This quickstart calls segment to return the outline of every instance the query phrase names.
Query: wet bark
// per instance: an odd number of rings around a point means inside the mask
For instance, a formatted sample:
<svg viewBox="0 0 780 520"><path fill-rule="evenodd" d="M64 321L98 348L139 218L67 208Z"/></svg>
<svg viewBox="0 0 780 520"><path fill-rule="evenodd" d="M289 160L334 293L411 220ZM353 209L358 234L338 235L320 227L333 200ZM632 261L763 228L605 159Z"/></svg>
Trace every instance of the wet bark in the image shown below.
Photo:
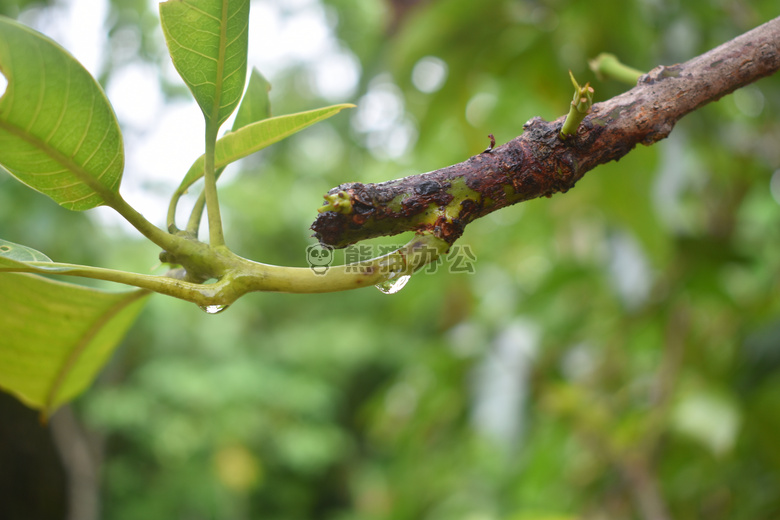
<svg viewBox="0 0 780 520"><path fill-rule="evenodd" d="M451 244L460 236L468 223L493 211L519 202L568 190L586 173L601 164L620 159L638 144L650 145L668 136L679 119L698 108L780 69L780 16L683 64L657 67L639 79L636 87L607 101L596 103L580 126L577 135L561 140L559 133L565 116L549 123L536 116L525 124L523 134L503 145L470 158L464 162L435 171L377 184L347 183L332 189L325 195L326 201L312 227L321 243L341 248L368 238L411 231L433 234Z"/></svg>

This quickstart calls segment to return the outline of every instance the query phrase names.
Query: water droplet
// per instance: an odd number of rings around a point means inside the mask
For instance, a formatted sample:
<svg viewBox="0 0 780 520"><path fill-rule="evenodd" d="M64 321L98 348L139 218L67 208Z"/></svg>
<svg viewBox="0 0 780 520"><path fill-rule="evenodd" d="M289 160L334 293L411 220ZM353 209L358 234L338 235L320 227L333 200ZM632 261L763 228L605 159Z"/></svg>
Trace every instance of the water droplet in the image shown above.
<svg viewBox="0 0 780 520"><path fill-rule="evenodd" d="M376 285L375 287L382 292L386 294L394 294L398 292L406 285L410 278L410 275L405 275L395 279L391 279Z"/></svg>
<svg viewBox="0 0 780 520"><path fill-rule="evenodd" d="M230 305L210 305L206 306L199 306L202 310L208 314L217 314L222 312L227 309Z"/></svg>

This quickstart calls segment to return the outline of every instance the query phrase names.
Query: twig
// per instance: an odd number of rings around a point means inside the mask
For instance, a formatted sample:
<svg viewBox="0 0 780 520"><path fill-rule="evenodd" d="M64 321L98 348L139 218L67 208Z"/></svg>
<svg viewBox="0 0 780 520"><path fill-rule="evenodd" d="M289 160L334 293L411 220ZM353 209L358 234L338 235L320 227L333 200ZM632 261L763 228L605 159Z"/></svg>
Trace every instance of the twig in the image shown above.
<svg viewBox="0 0 780 520"><path fill-rule="evenodd" d="M595 58L589 61L589 67L596 74L599 79L614 79L628 84L633 86L644 73L620 62L615 55L607 53L601 53Z"/></svg>
<svg viewBox="0 0 780 520"><path fill-rule="evenodd" d="M601 164L620 159L638 144L650 145L668 136L679 119L700 107L780 69L780 18L776 18L708 52L681 64L657 67L640 78L636 87L607 101L595 104L580 126L577 139L562 140L558 138L564 117L548 123L537 116L524 125L525 133L488 153L479 154L461 163L431 172L377 184L348 183L334 188L325 197L326 201L312 227L320 242L336 247L343 247L361 240L408 231L429 232L451 244L461 235L467 224L493 211L519 202L568 190L587 172Z"/></svg>
<svg viewBox="0 0 780 520"><path fill-rule="evenodd" d="M571 101L569 112L566 117L560 131L561 138L565 139L576 134L581 123L588 113L593 104L594 89L587 82L584 86L580 86L574 77L572 72L568 71L575 90L572 102Z"/></svg>

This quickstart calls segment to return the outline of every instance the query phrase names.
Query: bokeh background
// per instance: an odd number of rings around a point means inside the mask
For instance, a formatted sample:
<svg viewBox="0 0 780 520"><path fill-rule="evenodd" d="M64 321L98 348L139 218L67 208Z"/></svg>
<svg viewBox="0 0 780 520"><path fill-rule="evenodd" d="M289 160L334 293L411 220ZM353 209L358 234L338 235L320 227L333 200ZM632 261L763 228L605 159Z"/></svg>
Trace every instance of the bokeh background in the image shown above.
<svg viewBox="0 0 780 520"><path fill-rule="evenodd" d="M4 481L29 482L27 489L0 504L0 517L30 507L23 517L123 520L278 519L570 520L575 519L777 519L780 511L780 76L760 81L682 119L668 139L589 173L570 192L508 208L472 224L459 242L476 255L473 272L454 272L446 261L433 273L417 273L400 293L387 295L373 289L325 295L252 294L213 317L187 303L156 296L88 393L54 416L49 429L16 427L19 417L32 417L6 396L0 409L4 445L20 457L0 468ZM267 263L305 266L311 223L327 189L347 181L376 182L445 167L484 150L491 132L500 144L518 135L531 116L553 119L565 113L572 94L567 70L594 85L598 102L628 87L593 77L586 60L606 50L640 70L687 60L778 15L776 0L693 2L664 1L252 0L250 60L271 82L274 115L352 101L358 106L244 161L224 175L220 193L228 243L238 254ZM162 226L168 196L202 147L200 113L167 59L154 0L0 1L0 13L18 18L64 44L102 81L126 133L127 166L122 192L149 217ZM0 237L38 249L56 260L148 272L156 267L158 251L106 210L72 214L5 175L0 178ZM53 478L36 481L32 454L55 466ZM370 242L371 247L404 243L404 236Z"/></svg>

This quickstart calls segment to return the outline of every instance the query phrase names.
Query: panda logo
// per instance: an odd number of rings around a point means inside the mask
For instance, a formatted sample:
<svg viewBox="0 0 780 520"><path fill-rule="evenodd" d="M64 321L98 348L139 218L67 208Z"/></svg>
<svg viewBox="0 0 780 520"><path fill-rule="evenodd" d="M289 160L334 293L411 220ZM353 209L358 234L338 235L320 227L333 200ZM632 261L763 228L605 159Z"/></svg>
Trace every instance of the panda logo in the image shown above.
<svg viewBox="0 0 780 520"><path fill-rule="evenodd" d="M331 246L320 244L314 244L307 247L307 260L314 274L319 275L324 275L327 271L333 260L333 249Z"/></svg>

